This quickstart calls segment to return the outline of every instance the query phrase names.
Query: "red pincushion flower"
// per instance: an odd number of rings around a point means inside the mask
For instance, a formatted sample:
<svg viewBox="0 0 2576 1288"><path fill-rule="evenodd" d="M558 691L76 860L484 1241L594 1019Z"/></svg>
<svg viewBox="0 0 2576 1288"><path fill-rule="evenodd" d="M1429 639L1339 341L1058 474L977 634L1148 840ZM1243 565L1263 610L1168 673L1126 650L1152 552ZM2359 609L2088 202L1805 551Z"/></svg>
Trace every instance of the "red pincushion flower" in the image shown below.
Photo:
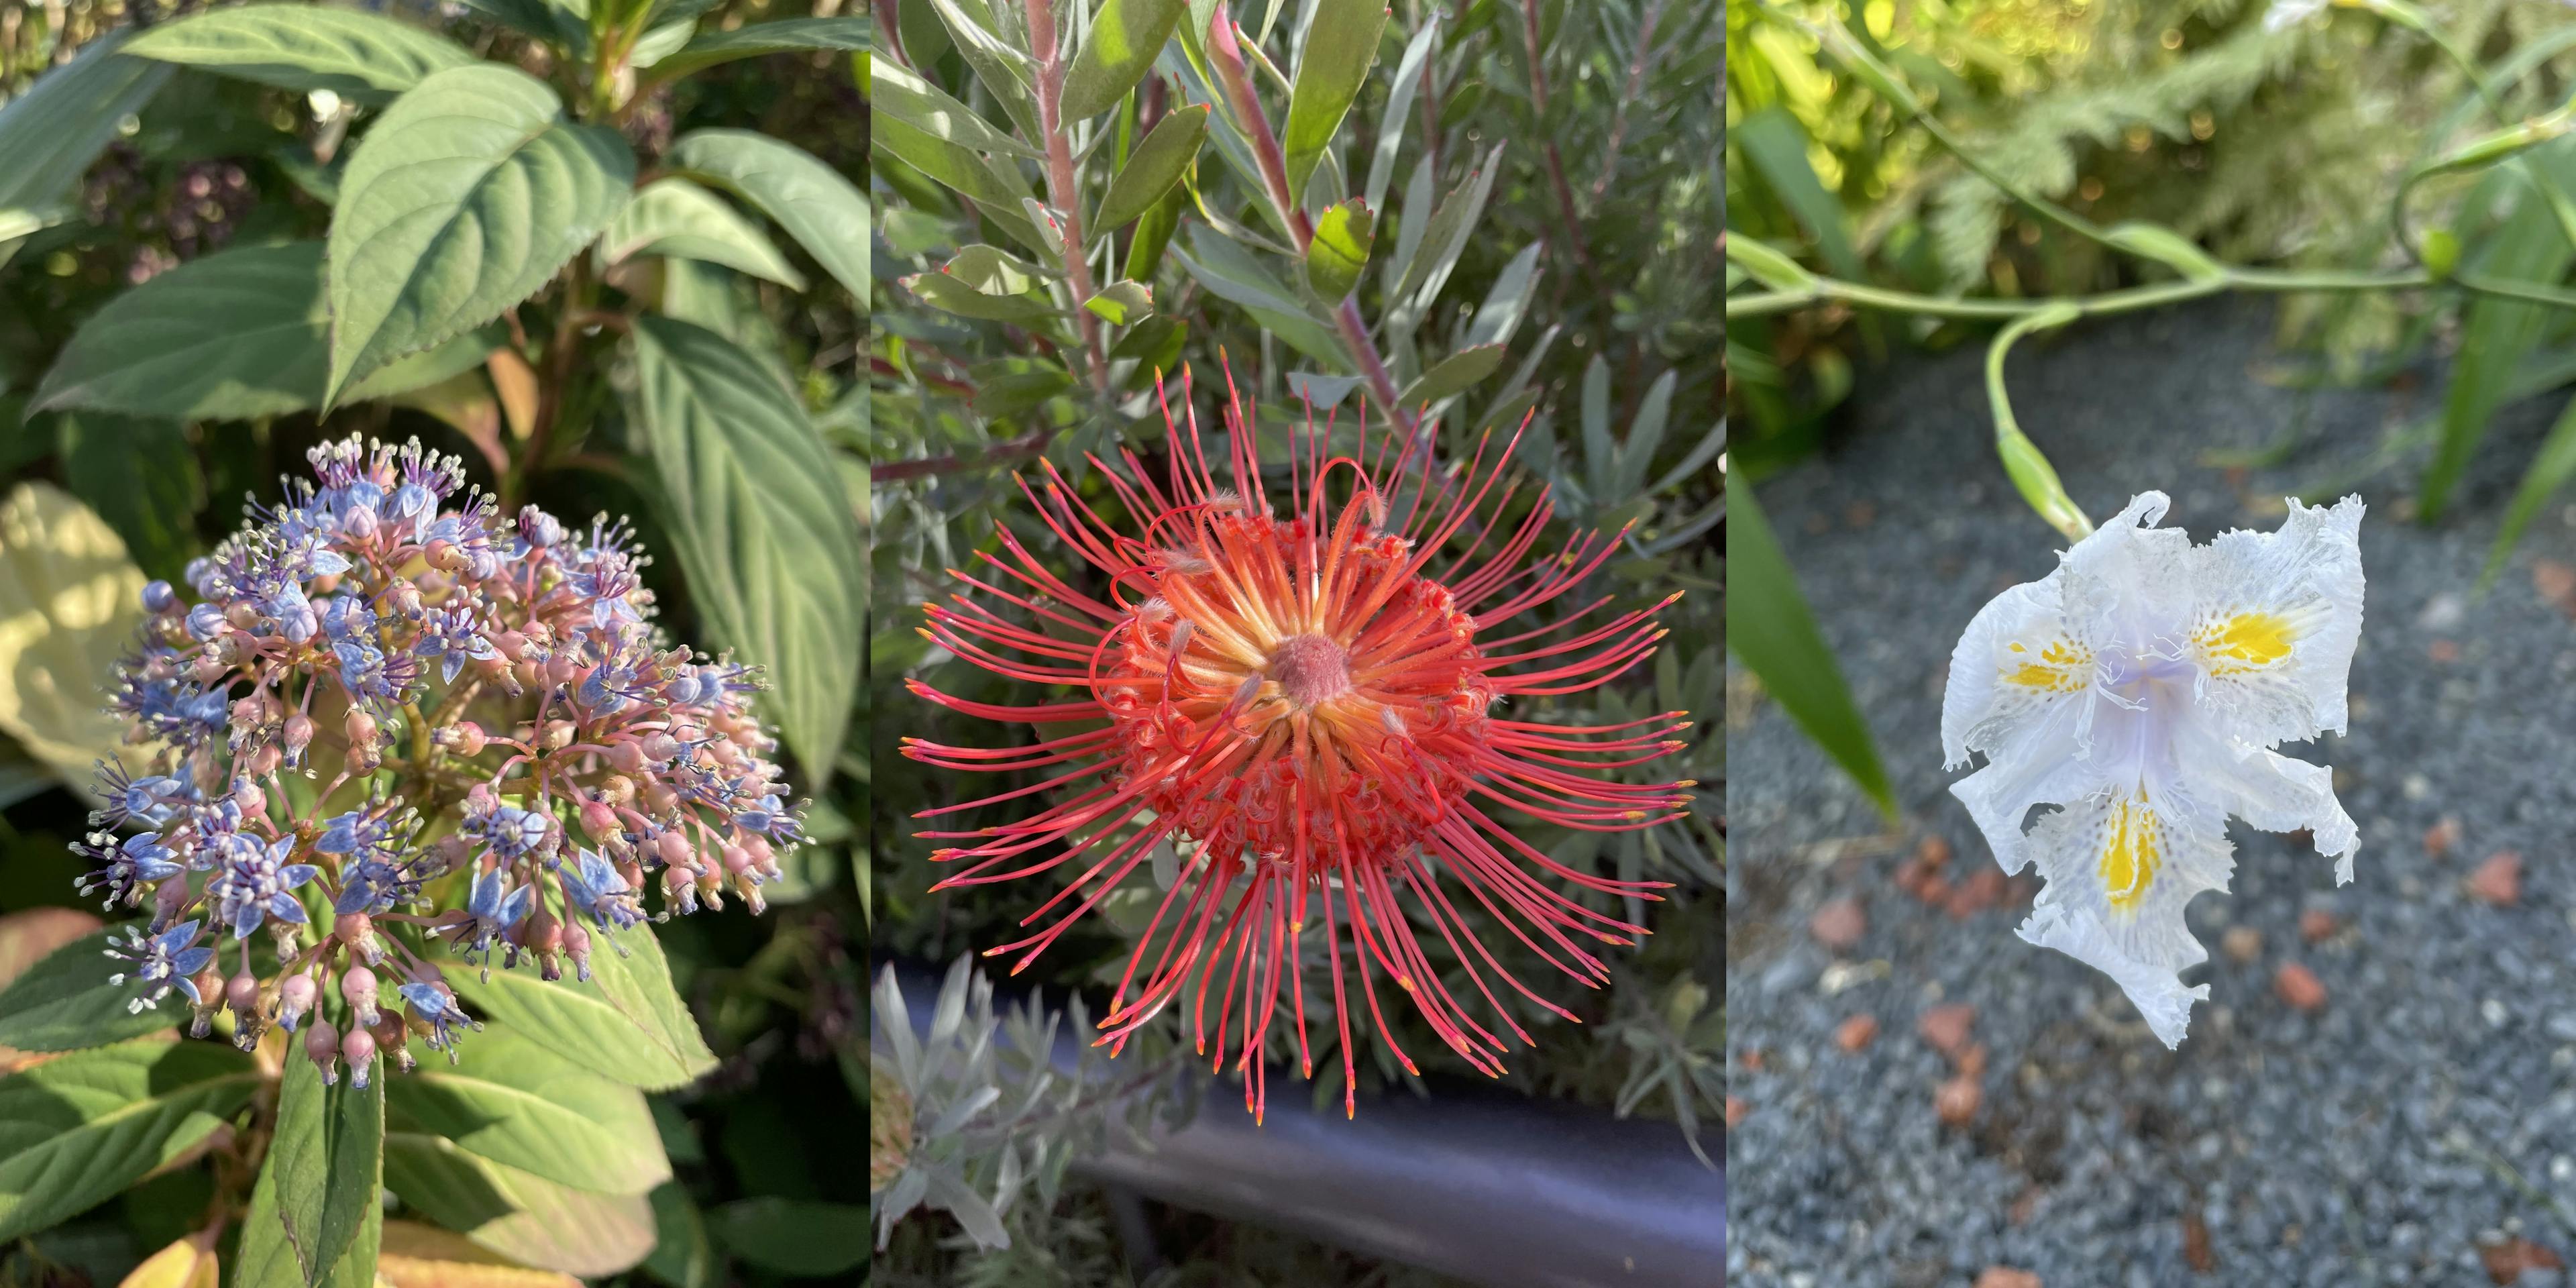
<svg viewBox="0 0 2576 1288"><path fill-rule="evenodd" d="M1274 517L1253 453L1250 415L1228 380L1231 490L1218 487L1191 412L1170 427L1168 489L1156 487L1132 450L1125 475L1092 457L1139 528L1131 537L1102 517L1048 463L1042 485L1017 480L1048 526L1106 578L1099 595L1069 585L997 524L1003 555L978 554L1000 576L950 575L1031 615L1018 625L964 595L927 609L925 636L1002 676L1085 689L1081 699L1025 708L969 702L910 681L917 696L973 716L1079 730L1016 749L963 748L905 738L905 756L952 768L1001 772L1074 765L1040 783L915 816L929 818L1062 789L1058 803L1017 824L920 835L974 842L933 856L968 864L938 888L1026 878L1100 851L1081 874L1022 923L1034 922L1078 891L1081 901L1043 931L985 954L1020 953L1014 975L1169 840L1194 847L1131 957L1098 1041L1120 1044L1198 978L1192 1029L1206 1051L1205 1000L1221 969L1216 1065L1232 1041L1256 1118L1265 1100L1263 1058L1285 982L1304 1076L1312 1077L1300 964L1320 946L1331 962L1349 1111L1353 1057L1343 964L1346 951L1380 1036L1412 1072L1378 1008L1378 974L1409 994L1441 1038L1478 1069L1499 1076L1504 1045L1442 986L1398 897L1406 890L1506 1028L1530 1044L1476 963L1552 1013L1576 1018L1522 984L1472 934L1449 891L1462 889L1535 954L1593 988L1609 973L1573 936L1625 947L1644 929L1588 909L1541 881L1536 871L1606 894L1652 898L1665 883L1613 881L1558 865L1486 812L1491 804L1570 828L1628 832L1674 819L1692 782L1634 785L1589 776L1680 751L1683 711L1607 727L1555 726L1502 718L1506 699L1575 693L1602 685L1653 654L1659 604L1581 628L1609 597L1550 623L1491 639L1486 634L1579 585L1616 550L1618 535L1579 534L1552 558L1527 558L1554 510L1543 495L1506 537L1492 519L1468 533L1501 476L1512 447L1488 459L1490 435L1455 479L1432 472L1428 452L1385 469L1394 438L1326 459L1330 425L1292 436L1288 518Z"/></svg>

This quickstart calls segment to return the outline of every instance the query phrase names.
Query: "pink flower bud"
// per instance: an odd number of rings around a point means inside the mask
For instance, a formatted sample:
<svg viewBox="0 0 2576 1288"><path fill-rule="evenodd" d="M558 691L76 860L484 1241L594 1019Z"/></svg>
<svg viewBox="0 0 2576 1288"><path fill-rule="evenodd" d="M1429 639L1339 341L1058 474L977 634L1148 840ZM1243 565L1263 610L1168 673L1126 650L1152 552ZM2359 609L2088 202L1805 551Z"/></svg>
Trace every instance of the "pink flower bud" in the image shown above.
<svg viewBox="0 0 2576 1288"><path fill-rule="evenodd" d="M657 731L644 736L638 743L648 761L655 764L667 763L678 756L682 750L681 744L669 734Z"/></svg>
<svg viewBox="0 0 2576 1288"><path fill-rule="evenodd" d="M338 1034L334 1026L326 1020L317 1019L305 1032L303 1043L305 1054L319 1069L325 1086L337 1085L337 1059L341 1050Z"/></svg>
<svg viewBox="0 0 2576 1288"><path fill-rule="evenodd" d="M570 720L556 720L546 723L540 744L545 751L558 751L571 745L578 736L577 726Z"/></svg>
<svg viewBox="0 0 2576 1288"><path fill-rule="evenodd" d="M588 930L579 921L568 921L562 925L562 941L565 954L573 963L578 979L587 982L590 978L589 966L592 938Z"/></svg>
<svg viewBox="0 0 2576 1288"><path fill-rule="evenodd" d="M471 721L460 721L437 732L433 739L461 757L472 757L480 754L487 744L487 737L479 725Z"/></svg>
<svg viewBox="0 0 2576 1288"><path fill-rule="evenodd" d="M664 782L656 781L647 785L642 794L646 812L655 816L666 816L677 807L679 798L676 789Z"/></svg>
<svg viewBox="0 0 2576 1288"><path fill-rule="evenodd" d="M278 1023L291 1034L310 1011L318 995L317 985L310 975L300 973L289 976L280 983L278 998Z"/></svg>
<svg viewBox="0 0 2576 1288"><path fill-rule="evenodd" d="M647 762L642 747L634 741L620 741L609 748L608 761L619 771L629 774L639 772Z"/></svg>
<svg viewBox="0 0 2576 1288"><path fill-rule="evenodd" d="M299 711L288 717L284 724L283 744L287 754L299 756L311 741L316 731L316 724L309 715Z"/></svg>
<svg viewBox="0 0 2576 1288"><path fill-rule="evenodd" d="M221 975L211 963L190 980L196 991L197 1003L193 1006L190 1033L192 1037L203 1038L209 1033L213 1017L224 1003L225 986Z"/></svg>
<svg viewBox="0 0 2576 1288"><path fill-rule="evenodd" d="M240 1018L246 1020L256 1018L259 1007L259 982L255 975L246 970L234 976L224 984L225 1004Z"/></svg>
<svg viewBox="0 0 2576 1288"><path fill-rule="evenodd" d="M373 931L371 917L362 911L337 915L334 920L333 936L370 964L382 962L384 955L383 945Z"/></svg>
<svg viewBox="0 0 2576 1288"><path fill-rule="evenodd" d="M344 734L353 749L363 746L372 748L378 736L378 723L372 716L361 708L351 708L344 721Z"/></svg>
<svg viewBox="0 0 2576 1288"><path fill-rule="evenodd" d="M353 1088L364 1089L369 1086L370 1067L376 1054L376 1040L366 1028L353 1027L340 1044L340 1053L347 1061L351 1070Z"/></svg>
<svg viewBox="0 0 2576 1288"><path fill-rule="evenodd" d="M606 840L623 830L613 810L606 804L597 800L584 800L579 811L580 822L585 833L594 840Z"/></svg>
<svg viewBox="0 0 2576 1288"><path fill-rule="evenodd" d="M153 924L156 929L164 929L176 923L191 894L185 879L166 879L156 886Z"/></svg>
<svg viewBox="0 0 2576 1288"><path fill-rule="evenodd" d="M350 1006L356 1025L373 1026L379 1022L380 1014L377 1007L378 981L373 972L364 966L352 966L341 976L340 987L342 998ZM352 1054L352 1064L357 1063L357 1058ZM353 1031L352 1038L358 1035Z"/></svg>
<svg viewBox="0 0 2576 1288"><path fill-rule="evenodd" d="M275 743L261 745L253 754L250 761L250 768L254 774L264 777L274 773L283 762L284 754Z"/></svg>
<svg viewBox="0 0 2576 1288"><path fill-rule="evenodd" d="M654 841L656 851L666 865L676 869L687 868L693 865L694 853L685 837L676 829L663 831Z"/></svg>
<svg viewBox="0 0 2576 1288"><path fill-rule="evenodd" d="M346 534L361 541L372 539L379 527L379 520L372 509L359 508L350 510L342 519L342 528ZM362 1087L366 1084L361 1079L356 1085Z"/></svg>

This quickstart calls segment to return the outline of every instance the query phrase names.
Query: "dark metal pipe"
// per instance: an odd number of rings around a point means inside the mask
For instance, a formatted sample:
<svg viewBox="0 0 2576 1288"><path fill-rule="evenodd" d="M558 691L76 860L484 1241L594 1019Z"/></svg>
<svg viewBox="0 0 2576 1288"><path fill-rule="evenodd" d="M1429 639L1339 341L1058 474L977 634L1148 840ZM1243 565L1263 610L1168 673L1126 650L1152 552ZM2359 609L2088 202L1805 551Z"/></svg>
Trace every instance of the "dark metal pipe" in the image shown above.
<svg viewBox="0 0 2576 1288"><path fill-rule="evenodd" d="M1478 1083L1434 1080L1431 1096L1365 1095L1353 1121L1317 1114L1297 1084L1282 1084L1259 1128L1221 1092L1212 1095L1185 1128L1157 1137L1150 1153L1121 1145L1081 1166L1087 1175L1173 1205L1280 1228L1361 1253L1397 1260L1494 1288L1720 1288L1724 1282L1724 1177L1698 1163L1670 1123L1619 1119L1587 1106L1510 1095ZM916 1028L927 1029L941 978L926 967L907 961L896 966ZM1067 1033L1054 1056L1059 1066L1072 1066L1075 1039Z"/></svg>

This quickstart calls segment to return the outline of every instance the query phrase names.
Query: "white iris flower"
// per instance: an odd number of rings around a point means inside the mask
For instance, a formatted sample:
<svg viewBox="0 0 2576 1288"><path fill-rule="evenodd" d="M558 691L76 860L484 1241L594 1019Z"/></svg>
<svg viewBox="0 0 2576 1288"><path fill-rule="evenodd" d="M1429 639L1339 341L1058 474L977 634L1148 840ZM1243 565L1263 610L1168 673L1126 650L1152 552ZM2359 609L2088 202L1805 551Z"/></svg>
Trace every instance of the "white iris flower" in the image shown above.
<svg viewBox="0 0 2576 1288"><path fill-rule="evenodd" d="M2225 888L2234 863L2225 825L2231 815L2263 831L2311 830L2318 851L2337 858L2336 882L2350 881L2358 829L2334 797L2329 770L2275 754L2269 747L2345 729L2347 676L2360 631L2364 582L2356 536L2365 507L2356 495L2324 509L2293 502L2279 532L2230 531L2199 547L2180 529L2158 529L2168 498L2146 491L2111 522L2068 549L2050 576L2003 591L1971 621L1952 658L1942 720L1945 760L1954 769L1982 751L1988 764L1953 786L2008 873L2037 862L2047 883L2018 934L2110 974L2169 1048L2183 1038L2192 1000L2207 998L2208 985L2183 988L2178 972L2208 958L2185 924L2184 907L2198 891ZM2039 805L2055 806L2024 833L2024 818Z"/></svg>

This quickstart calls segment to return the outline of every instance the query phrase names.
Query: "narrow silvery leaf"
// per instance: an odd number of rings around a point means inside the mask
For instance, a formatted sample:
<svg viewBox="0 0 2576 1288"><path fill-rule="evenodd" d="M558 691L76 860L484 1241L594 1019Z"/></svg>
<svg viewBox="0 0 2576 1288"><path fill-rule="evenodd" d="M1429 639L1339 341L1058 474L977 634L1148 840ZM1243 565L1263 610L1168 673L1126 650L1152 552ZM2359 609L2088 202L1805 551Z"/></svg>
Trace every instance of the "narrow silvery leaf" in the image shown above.
<svg viewBox="0 0 2576 1288"><path fill-rule="evenodd" d="M632 196L634 155L616 131L569 121L553 88L511 67L480 64L436 73L397 101L361 140L349 163L329 233L328 273L333 335L325 405L336 404L351 381L405 354L426 349L490 320L535 293L610 222Z"/></svg>
<svg viewBox="0 0 2576 1288"><path fill-rule="evenodd" d="M1066 126L1110 109L1135 86L1162 50L1186 7L1186 0L1106 0L1092 17L1090 28L1065 77L1059 108L1059 120Z"/></svg>
<svg viewBox="0 0 2576 1288"><path fill-rule="evenodd" d="M1438 40L1441 23L1436 12L1410 40L1398 63L1384 112L1381 116L1364 196L1371 209L1382 209L1384 197L1410 116L1412 103L1420 85L1422 70Z"/></svg>
<svg viewBox="0 0 2576 1288"><path fill-rule="evenodd" d="M195 67L299 92L328 91L350 101L383 104L437 72L478 62L469 50L432 32L371 12L294 3L264 3L208 10L143 31L124 47L128 55Z"/></svg>
<svg viewBox="0 0 2576 1288"><path fill-rule="evenodd" d="M1376 58L1378 44L1389 13L1382 0L1322 0L1295 74L1290 103L1282 135L1289 192L1300 192L1335 135Z"/></svg>
<svg viewBox="0 0 2576 1288"><path fill-rule="evenodd" d="M1401 406L1408 410L1439 401L1460 392L1489 377L1498 369L1505 354L1504 346L1496 344L1462 350L1434 366L1406 388L1400 399Z"/></svg>
<svg viewBox="0 0 2576 1288"><path fill-rule="evenodd" d="M1153 295L1150 287L1134 281L1121 281L1104 288L1083 304L1085 308L1116 326L1131 326L1145 319L1153 311Z"/></svg>
<svg viewBox="0 0 2576 1288"><path fill-rule="evenodd" d="M982 116L901 64L883 60L872 65L870 87L872 107L923 133L957 145L979 151L1034 157L1042 154L990 125Z"/></svg>

